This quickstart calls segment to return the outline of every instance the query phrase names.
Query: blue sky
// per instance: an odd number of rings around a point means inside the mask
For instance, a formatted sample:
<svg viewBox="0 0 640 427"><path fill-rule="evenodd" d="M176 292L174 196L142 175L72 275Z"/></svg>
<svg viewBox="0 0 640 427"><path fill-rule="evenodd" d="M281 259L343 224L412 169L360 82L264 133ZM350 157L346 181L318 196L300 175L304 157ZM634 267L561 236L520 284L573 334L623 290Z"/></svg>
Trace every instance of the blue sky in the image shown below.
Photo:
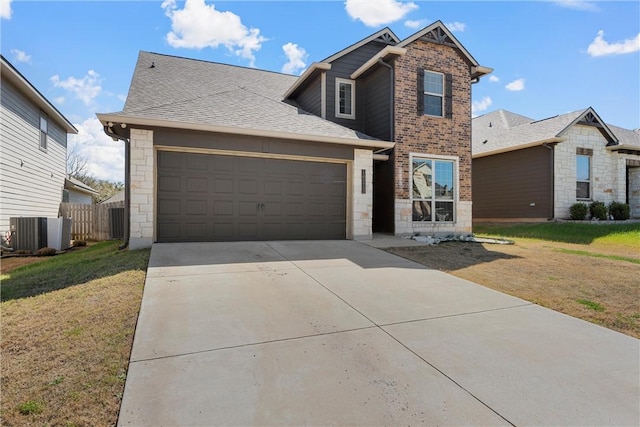
<svg viewBox="0 0 640 427"><path fill-rule="evenodd" d="M473 87L473 114L479 115L502 108L536 119L540 119L592 106L606 122L628 128L640 128L640 1L554 1L418 1L380 0L316 1L143 1L44 1L0 0L1 50L3 55L63 113L81 132L70 140L70 147L89 160L91 172L99 178L123 181L123 151L121 142L114 142L103 133L94 113L119 111L123 105L139 50L143 50L295 74L299 74L314 61L319 61L386 26L402 39L436 20L442 20L480 64L496 70Z"/></svg>

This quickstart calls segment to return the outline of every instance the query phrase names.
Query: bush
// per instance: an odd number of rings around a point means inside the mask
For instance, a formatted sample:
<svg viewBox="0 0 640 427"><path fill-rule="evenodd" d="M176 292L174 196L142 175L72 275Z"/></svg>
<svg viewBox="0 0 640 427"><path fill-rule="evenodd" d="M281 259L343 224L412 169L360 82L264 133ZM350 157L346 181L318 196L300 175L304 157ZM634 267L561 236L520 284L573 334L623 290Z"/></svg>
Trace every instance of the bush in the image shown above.
<svg viewBox="0 0 640 427"><path fill-rule="evenodd" d="M617 202L611 202L608 207L609 213L612 216L614 220L626 220L630 218L630 207L628 204Z"/></svg>
<svg viewBox="0 0 640 427"><path fill-rule="evenodd" d="M570 219L575 220L583 220L586 218L588 211L588 206L584 203L574 203L570 208Z"/></svg>
<svg viewBox="0 0 640 427"><path fill-rule="evenodd" d="M589 205L589 211L591 219L604 220L608 220L607 213L607 207L603 202L595 201Z"/></svg>
<svg viewBox="0 0 640 427"><path fill-rule="evenodd" d="M56 254L56 248L44 247L38 250L36 254L39 256L52 256Z"/></svg>
<svg viewBox="0 0 640 427"><path fill-rule="evenodd" d="M87 242L83 240L74 240L73 246L76 247L83 247L87 246Z"/></svg>

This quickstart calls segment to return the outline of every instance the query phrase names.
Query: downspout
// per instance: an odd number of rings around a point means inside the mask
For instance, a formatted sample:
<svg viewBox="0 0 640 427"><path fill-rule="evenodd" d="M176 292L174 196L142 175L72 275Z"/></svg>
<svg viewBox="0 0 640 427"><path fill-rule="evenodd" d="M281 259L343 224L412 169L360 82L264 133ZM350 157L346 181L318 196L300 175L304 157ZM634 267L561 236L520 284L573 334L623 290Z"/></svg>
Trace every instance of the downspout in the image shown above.
<svg viewBox="0 0 640 427"><path fill-rule="evenodd" d="M394 140L395 136L394 129L394 69L391 65L387 63L380 57L377 62L386 67L390 70L390 93L389 97L390 105L390 140Z"/></svg>
<svg viewBox="0 0 640 427"><path fill-rule="evenodd" d="M554 220L555 208L555 173L554 166L555 168L554 161L554 146L544 142L543 146L549 150L550 150L550 164L551 178L550 193L551 191L550 198L550 207L551 205L550 214L548 220Z"/></svg>
<svg viewBox="0 0 640 427"><path fill-rule="evenodd" d="M115 140L122 140L125 144L125 168L124 209L124 242L117 248L122 251L128 247L130 238L130 150L130 139L113 133L113 132L109 126L104 126L104 132Z"/></svg>

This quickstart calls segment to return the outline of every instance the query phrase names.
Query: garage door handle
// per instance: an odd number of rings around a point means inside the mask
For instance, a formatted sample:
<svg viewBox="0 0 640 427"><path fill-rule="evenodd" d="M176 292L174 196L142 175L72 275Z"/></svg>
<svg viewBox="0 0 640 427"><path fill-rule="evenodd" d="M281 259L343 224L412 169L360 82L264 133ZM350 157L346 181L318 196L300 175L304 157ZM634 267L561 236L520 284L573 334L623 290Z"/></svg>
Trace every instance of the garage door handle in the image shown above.
<svg viewBox="0 0 640 427"><path fill-rule="evenodd" d="M256 207L256 211L264 213L265 207L266 206L262 203L257 203Z"/></svg>
<svg viewBox="0 0 640 427"><path fill-rule="evenodd" d="M265 209L265 205L263 202L261 205L261 212L264 213Z"/></svg>

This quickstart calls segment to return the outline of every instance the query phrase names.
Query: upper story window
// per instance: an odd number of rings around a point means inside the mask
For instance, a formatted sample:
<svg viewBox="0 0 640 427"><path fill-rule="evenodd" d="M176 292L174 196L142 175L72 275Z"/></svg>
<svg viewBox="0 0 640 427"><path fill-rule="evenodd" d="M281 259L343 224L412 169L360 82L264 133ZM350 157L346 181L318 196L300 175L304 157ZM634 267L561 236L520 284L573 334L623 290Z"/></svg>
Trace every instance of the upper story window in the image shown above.
<svg viewBox="0 0 640 427"><path fill-rule="evenodd" d="M355 81L346 79L336 78L336 111L335 115L339 118L355 119Z"/></svg>
<svg viewBox="0 0 640 427"><path fill-rule="evenodd" d="M413 221L438 222L453 222L455 218L454 212L455 184L454 161L419 158L412 158L412 211Z"/></svg>
<svg viewBox="0 0 640 427"><path fill-rule="evenodd" d="M576 155L576 181L577 179L576 188L576 199L591 199L590 185L591 179L591 156L587 155Z"/></svg>
<svg viewBox="0 0 640 427"><path fill-rule="evenodd" d="M444 105L444 75L440 73L428 71L424 70L423 90L424 102L424 114L432 116L443 117Z"/></svg>
<svg viewBox="0 0 640 427"><path fill-rule="evenodd" d="M42 112L40 115L40 126L39 139L40 149L46 151L47 147L48 125L48 118Z"/></svg>

